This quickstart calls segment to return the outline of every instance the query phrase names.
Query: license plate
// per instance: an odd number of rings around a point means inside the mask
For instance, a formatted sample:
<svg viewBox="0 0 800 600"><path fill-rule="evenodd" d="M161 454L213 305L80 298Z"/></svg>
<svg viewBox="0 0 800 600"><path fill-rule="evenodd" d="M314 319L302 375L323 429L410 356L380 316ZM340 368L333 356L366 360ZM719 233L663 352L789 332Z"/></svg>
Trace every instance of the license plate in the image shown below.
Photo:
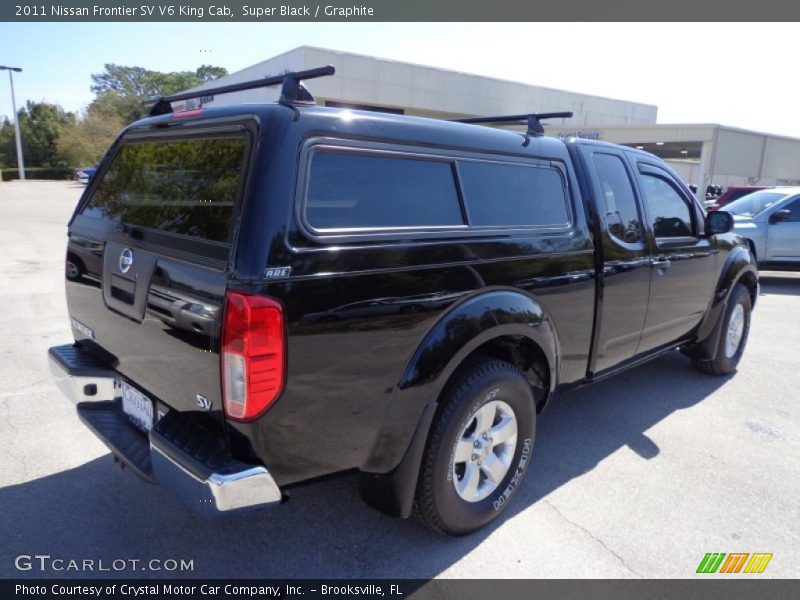
<svg viewBox="0 0 800 600"><path fill-rule="evenodd" d="M125 382L122 382L122 407L123 411L138 428L145 432L149 432L152 428L153 424L153 403L149 398Z"/></svg>

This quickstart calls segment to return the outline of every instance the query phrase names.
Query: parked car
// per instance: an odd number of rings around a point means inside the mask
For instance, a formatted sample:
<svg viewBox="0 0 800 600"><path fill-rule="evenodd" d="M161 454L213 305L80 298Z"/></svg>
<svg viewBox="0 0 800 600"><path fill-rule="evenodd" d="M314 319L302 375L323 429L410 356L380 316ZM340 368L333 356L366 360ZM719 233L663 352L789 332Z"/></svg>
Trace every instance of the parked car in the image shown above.
<svg viewBox="0 0 800 600"><path fill-rule="evenodd" d="M70 243L66 258L66 263L65 274L67 279L74 281L79 280L84 277L88 277L96 281L100 281L102 274L102 267L104 243L88 238L77 239Z"/></svg>
<svg viewBox="0 0 800 600"><path fill-rule="evenodd" d="M731 186L724 193L717 198L712 200L706 208L710 211L717 210L735 200L757 191L768 189L768 186Z"/></svg>
<svg viewBox="0 0 800 600"><path fill-rule="evenodd" d="M734 215L735 227L734 231L746 239L760 268L776 270L800 270L800 187L782 187L753 192L727 205L722 209Z"/></svg>
<svg viewBox="0 0 800 600"><path fill-rule="evenodd" d="M95 173L97 169L97 164L92 166L75 169L74 174L74 179L81 183L87 184L91 180Z"/></svg>
<svg viewBox="0 0 800 600"><path fill-rule="evenodd" d="M187 93L158 101L148 117L127 127L116 140L69 220L69 251L89 239L103 243L100 283L68 277L66 295L75 343L50 348L50 363L57 385L76 403L79 417L132 472L167 489L188 506L207 517L279 505L294 486L338 473L358 472L364 501L389 515L407 517L414 512L433 530L464 535L496 519L511 502L530 466L539 413L563 390L590 383L679 348L706 374L732 374L744 351L757 292L757 270L744 240L730 232L734 219L726 212L706 214L667 163L649 153L598 141L544 137L540 120L565 113L482 118L456 122L317 106L299 80L333 72L324 68L234 86L236 90L282 83L279 103L215 107L172 114L170 101L187 99ZM482 127L481 123L528 123L525 133Z"/></svg>

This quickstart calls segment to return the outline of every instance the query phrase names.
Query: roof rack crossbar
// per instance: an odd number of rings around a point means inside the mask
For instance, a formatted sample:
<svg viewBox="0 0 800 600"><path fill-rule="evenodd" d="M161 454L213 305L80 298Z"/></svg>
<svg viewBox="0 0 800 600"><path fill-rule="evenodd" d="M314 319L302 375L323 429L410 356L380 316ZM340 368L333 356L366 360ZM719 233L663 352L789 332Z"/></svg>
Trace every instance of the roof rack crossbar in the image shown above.
<svg viewBox="0 0 800 600"><path fill-rule="evenodd" d="M527 145L530 136L540 136L544 135L544 129L540 120L546 119L561 118L569 118L573 117L573 112L552 112L550 113L534 113L513 115L482 117L476 117L460 119L455 119L456 122L473 124L494 123L527 123L526 141L524 145Z"/></svg>
<svg viewBox="0 0 800 600"><path fill-rule="evenodd" d="M305 104L315 104L314 98L301 82L304 80L333 75L336 69L331 65L300 71L289 71L282 74L249 81L171 95L152 99L144 103L145 107L149 109L149 115L153 116L172 113L171 103L206 96L223 94L281 84L282 88L279 102L286 105Z"/></svg>

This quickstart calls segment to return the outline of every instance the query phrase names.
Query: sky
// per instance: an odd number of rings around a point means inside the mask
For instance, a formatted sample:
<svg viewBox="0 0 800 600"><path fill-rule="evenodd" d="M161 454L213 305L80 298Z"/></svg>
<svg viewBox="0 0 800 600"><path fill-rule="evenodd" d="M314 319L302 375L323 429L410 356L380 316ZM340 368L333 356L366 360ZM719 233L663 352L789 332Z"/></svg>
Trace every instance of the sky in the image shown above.
<svg viewBox="0 0 800 600"><path fill-rule="evenodd" d="M573 23L405 23L0 23L0 64L23 67L24 71L14 76L17 107L29 100L54 102L71 111L80 110L92 100L90 74L102 72L104 63L134 65L162 71L193 70L203 63L222 66L232 72L304 44L439 67L554 88L658 105L658 123L717 123L782 135L800 137L797 24ZM0 115L12 114L7 73L0 71Z"/></svg>

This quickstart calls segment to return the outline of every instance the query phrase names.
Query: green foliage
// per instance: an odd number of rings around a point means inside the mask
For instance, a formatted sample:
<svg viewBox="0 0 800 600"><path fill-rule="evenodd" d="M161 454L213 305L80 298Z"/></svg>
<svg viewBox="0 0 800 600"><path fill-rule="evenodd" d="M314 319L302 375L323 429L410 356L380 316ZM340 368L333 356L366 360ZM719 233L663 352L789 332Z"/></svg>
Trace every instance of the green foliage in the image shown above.
<svg viewBox="0 0 800 600"><path fill-rule="evenodd" d="M97 109L105 112L114 111L126 124L146 116L142 102L151 98L181 92L226 75L228 71L221 67L202 65L194 71L164 72L153 71L139 67L132 67L107 63L103 73L93 74L91 90L97 95L89 109Z"/></svg>
<svg viewBox="0 0 800 600"><path fill-rule="evenodd" d="M59 105L42 102L34 102L28 101L25 108L19 114L20 129L22 137L23 150L26 161L33 166L47 167L64 166L59 160L57 154L57 140L68 128L75 125L76 119L74 114L65 112Z"/></svg>
<svg viewBox="0 0 800 600"><path fill-rule="evenodd" d="M36 102L28 101L25 107L18 111L17 120L20 126L24 156L26 165L43 167L60 166L64 165L58 160L56 142L64 131L75 124L75 115L64 111L59 105L42 102ZM7 119L0 130L0 163L6 166L17 166L16 146L14 136L14 127Z"/></svg>
<svg viewBox="0 0 800 600"><path fill-rule="evenodd" d="M133 96L143 96L148 95L148 78L151 71L140 67L128 67L107 62L104 73L91 74L92 82L91 91L97 94L112 92L122 95Z"/></svg>
<svg viewBox="0 0 800 600"><path fill-rule="evenodd" d="M87 112L109 115L113 115L124 125L140 119L147 115L142 103L145 98L137 96L126 96L113 91L99 92L89 106Z"/></svg>
<svg viewBox="0 0 800 600"><path fill-rule="evenodd" d="M70 167L26 167L25 171L27 179L60 180L69 180L74 178L74 170ZM2 181L10 181L15 179L19 179L19 174L18 169L14 168L1 169Z"/></svg>
<svg viewBox="0 0 800 600"><path fill-rule="evenodd" d="M6 117L0 127L0 168L14 166L16 165L16 156L14 127L11 121Z"/></svg>
<svg viewBox="0 0 800 600"><path fill-rule="evenodd" d="M72 127L66 130L57 142L58 158L65 164L76 166L85 166L96 164L108 149L125 124L122 119L114 110L106 110L96 107L91 109Z"/></svg>
<svg viewBox="0 0 800 600"><path fill-rule="evenodd" d="M222 67L218 67L210 65L201 65L196 71L196 75L204 82L212 81L228 74L227 70Z"/></svg>

